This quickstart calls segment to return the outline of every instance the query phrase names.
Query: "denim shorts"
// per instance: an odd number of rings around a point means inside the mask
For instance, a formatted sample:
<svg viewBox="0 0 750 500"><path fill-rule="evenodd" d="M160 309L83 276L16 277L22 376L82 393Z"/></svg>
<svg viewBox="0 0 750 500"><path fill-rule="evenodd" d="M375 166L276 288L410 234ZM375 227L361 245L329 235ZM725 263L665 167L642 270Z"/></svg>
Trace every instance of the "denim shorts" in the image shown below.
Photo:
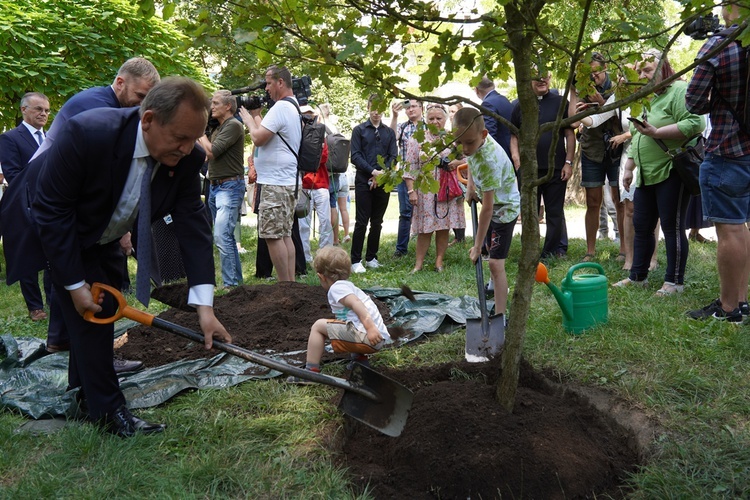
<svg viewBox="0 0 750 500"><path fill-rule="evenodd" d="M581 154L581 186L589 188L603 186L605 183L605 178L609 180L609 186L617 188L619 184L619 162L598 163Z"/></svg>
<svg viewBox="0 0 750 500"><path fill-rule="evenodd" d="M703 214L705 219L716 223L733 224L743 224L750 221L750 154L737 158L730 158L707 153L700 169L700 184Z"/></svg>

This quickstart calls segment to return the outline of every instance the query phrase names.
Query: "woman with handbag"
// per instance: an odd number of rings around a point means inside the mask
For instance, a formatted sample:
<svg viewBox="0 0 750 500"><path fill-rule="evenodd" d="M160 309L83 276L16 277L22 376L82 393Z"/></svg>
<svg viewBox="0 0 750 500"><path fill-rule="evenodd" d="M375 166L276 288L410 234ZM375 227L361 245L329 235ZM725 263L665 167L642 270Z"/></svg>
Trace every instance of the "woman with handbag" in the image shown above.
<svg viewBox="0 0 750 500"><path fill-rule="evenodd" d="M687 111L685 104L686 82L678 80L660 90L653 96L649 113L642 121L631 117L631 132L633 136L622 182L627 190L635 180L637 188L634 195L634 208L633 221L635 232L633 261L629 277L612 285L618 287L637 285L646 286L650 260L655 244L653 233L659 219L664 237L667 261L663 286L655 294L659 296L667 296L683 292L685 268L688 254L688 242L685 232L686 213L690 197L690 193L674 166L672 156L663 150L663 144L670 151L683 146L686 141L706 128L704 118ZM675 73L660 51L652 49L644 53L644 59L638 63L637 68L640 79L652 80L657 84ZM634 180L633 171L638 166L638 178ZM660 72L656 72L661 62Z"/></svg>
<svg viewBox="0 0 750 500"><path fill-rule="evenodd" d="M463 229L466 225L463 201L463 190L457 178L455 168L463 162L458 160L448 161L449 149L445 149L437 153L441 161L437 167L430 161L434 155L427 155L413 136L407 143L406 159L410 167L403 175L407 188L409 199L413 206L412 219L412 233L417 233L416 260L413 273L421 270L434 233L436 250L435 270L441 273L444 269L443 259L448 245L449 231L456 228ZM427 108L427 123L437 128L437 135L428 129L425 133L424 142L432 144L440 142L440 133L444 131L448 113L443 104L429 104ZM420 171L432 176L440 185L438 193L434 193L415 189L414 181Z"/></svg>

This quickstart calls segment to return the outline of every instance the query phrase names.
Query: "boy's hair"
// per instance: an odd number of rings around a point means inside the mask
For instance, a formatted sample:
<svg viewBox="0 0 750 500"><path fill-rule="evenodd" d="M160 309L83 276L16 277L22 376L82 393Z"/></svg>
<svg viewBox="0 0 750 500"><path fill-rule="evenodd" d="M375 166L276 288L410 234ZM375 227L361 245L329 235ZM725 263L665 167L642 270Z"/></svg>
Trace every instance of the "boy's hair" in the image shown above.
<svg viewBox="0 0 750 500"><path fill-rule="evenodd" d="M340 247L332 246L327 246L318 250L313 262L313 266L316 272L333 281L344 280L348 279L351 274L351 261L347 252Z"/></svg>
<svg viewBox="0 0 750 500"><path fill-rule="evenodd" d="M478 133L485 129L485 123L478 109L471 107L465 107L460 109L454 114L453 121L453 129L458 133L462 132L470 127L476 132Z"/></svg>

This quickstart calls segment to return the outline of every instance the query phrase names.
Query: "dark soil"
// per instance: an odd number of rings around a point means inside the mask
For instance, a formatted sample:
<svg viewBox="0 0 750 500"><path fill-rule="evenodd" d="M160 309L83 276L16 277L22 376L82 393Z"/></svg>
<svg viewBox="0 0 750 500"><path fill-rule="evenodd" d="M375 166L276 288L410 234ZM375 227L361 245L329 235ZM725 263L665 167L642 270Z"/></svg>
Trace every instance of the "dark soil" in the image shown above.
<svg viewBox="0 0 750 500"><path fill-rule="evenodd" d="M627 492L624 482L645 454L645 445L653 436L651 424L642 414L636 419L605 395L556 386L524 363L513 413L507 414L493 397L500 368L499 359L483 364L458 363L396 371L377 367L379 371L413 390L414 401L405 429L399 438L388 437L349 418L345 440L339 444L341 465L347 468L357 489L367 489L375 498L444 499L492 499L623 498ZM216 314L233 336L233 343L260 353L305 350L310 324L318 317L331 317L323 288L293 283L240 287L216 300ZM128 341L119 351L120 356L144 361L150 367L171 361L215 354L206 352L173 335L140 326L130 331ZM174 306L184 305L187 290L183 285L155 291L155 298ZM159 317L198 330L196 313L172 308ZM618 407L617 414L599 411Z"/></svg>

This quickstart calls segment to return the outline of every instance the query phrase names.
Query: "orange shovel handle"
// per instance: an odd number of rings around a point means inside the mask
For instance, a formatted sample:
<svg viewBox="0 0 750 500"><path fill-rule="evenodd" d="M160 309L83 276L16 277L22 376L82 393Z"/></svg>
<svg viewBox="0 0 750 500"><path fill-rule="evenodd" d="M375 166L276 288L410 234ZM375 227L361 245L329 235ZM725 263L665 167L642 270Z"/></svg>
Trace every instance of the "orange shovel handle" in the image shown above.
<svg viewBox="0 0 750 500"><path fill-rule="evenodd" d="M82 317L87 321L98 324L110 324L124 317L148 326L152 325L155 316L153 315L128 306L127 301L120 291L111 286L102 283L94 282L91 287L92 298L98 302L99 295L103 292L107 292L113 296L116 300L118 305L117 311L110 317L103 318L95 317L93 311L86 311Z"/></svg>
<svg viewBox="0 0 750 500"><path fill-rule="evenodd" d="M464 164L459 165L456 169L457 178L462 184L467 185L468 181L468 164L464 163Z"/></svg>

